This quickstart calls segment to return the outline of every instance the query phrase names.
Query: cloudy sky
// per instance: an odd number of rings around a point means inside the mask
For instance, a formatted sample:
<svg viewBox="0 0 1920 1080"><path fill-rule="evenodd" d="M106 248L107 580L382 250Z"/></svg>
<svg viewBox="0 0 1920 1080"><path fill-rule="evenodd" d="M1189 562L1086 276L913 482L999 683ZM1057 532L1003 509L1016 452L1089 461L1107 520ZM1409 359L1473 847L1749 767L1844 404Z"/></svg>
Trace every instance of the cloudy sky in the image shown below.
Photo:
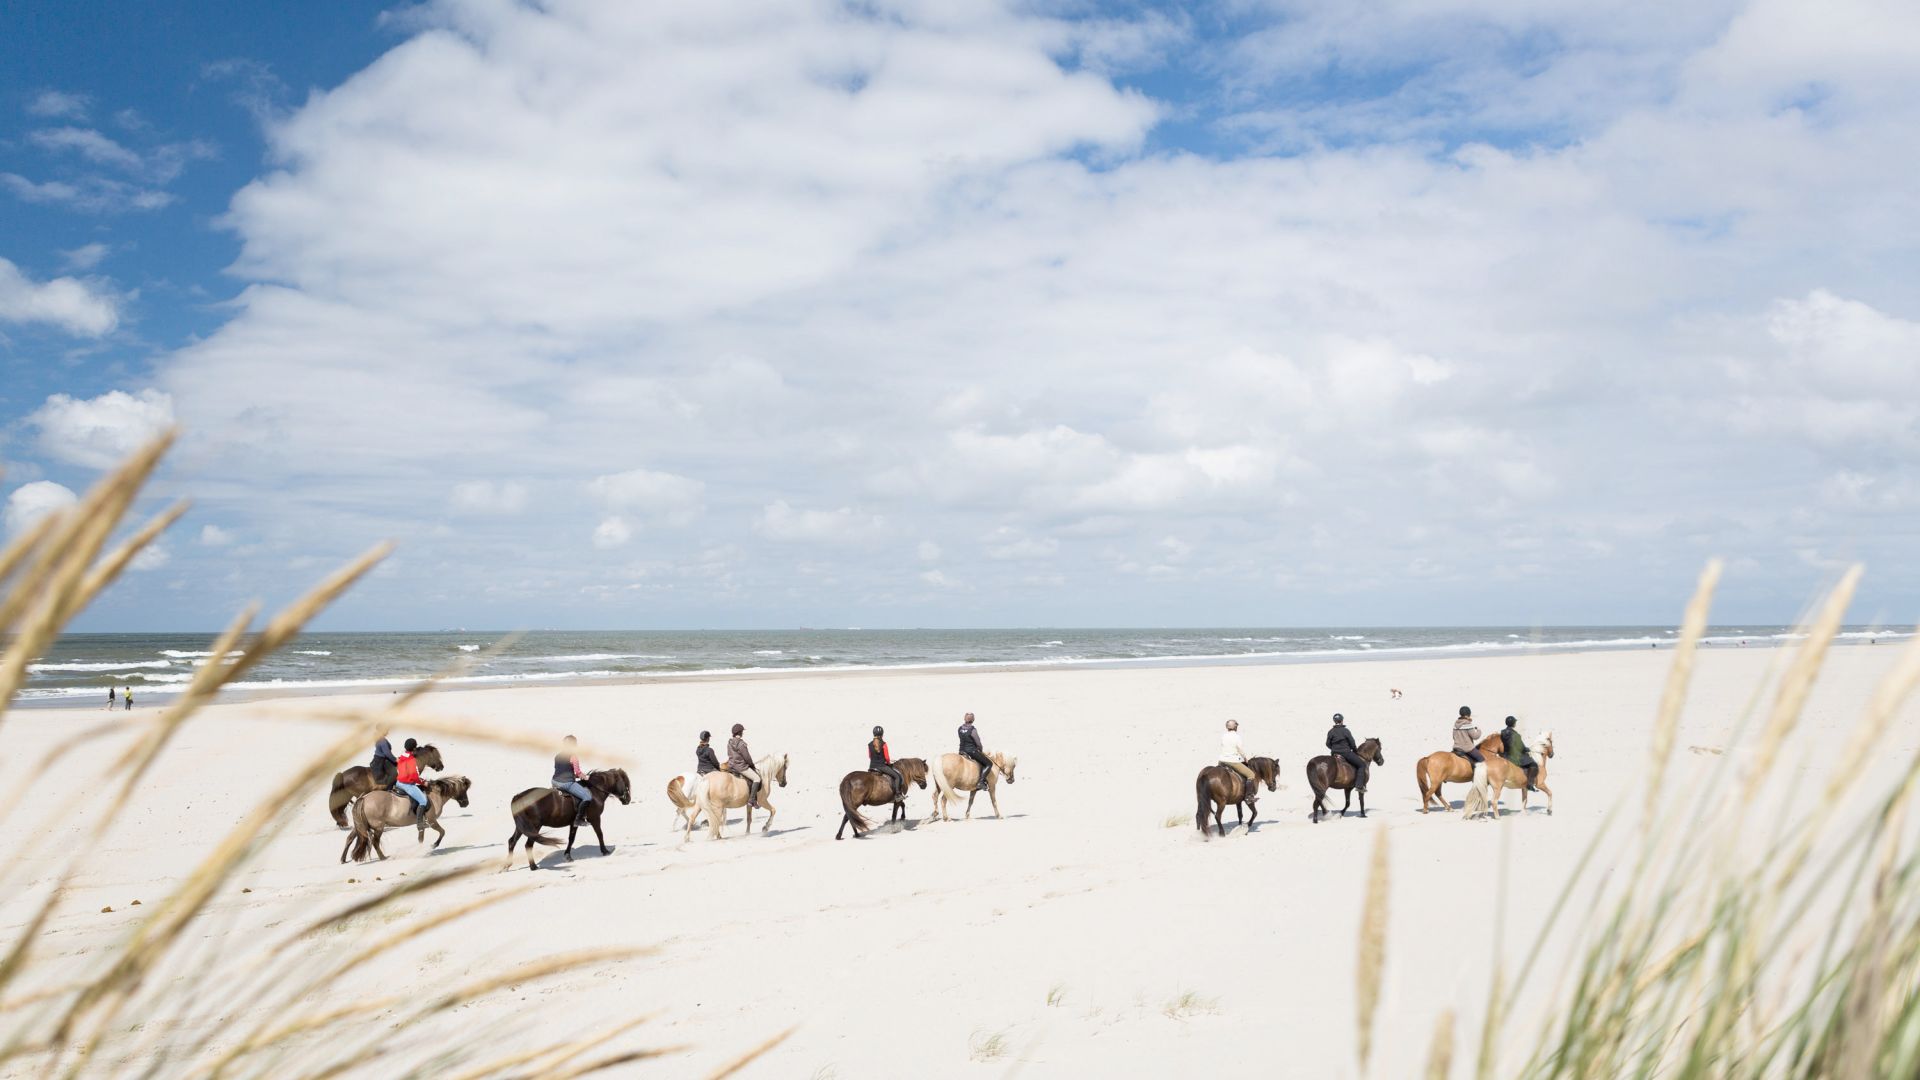
<svg viewBox="0 0 1920 1080"><path fill-rule="evenodd" d="M83 625L102 630L214 627L247 598L279 599L379 537L400 541L395 561L329 618L333 628L1018 625L1622 623L1671 621L1706 556L1728 559L1724 619L1786 621L1850 559L1869 563L1858 621L1912 622L1920 606L1920 7L1906 1L1246 0L1205 7L966 0L646 4L615 0L204 6L176 15L131 2L10 8L0 40L0 527L17 531L168 421L187 433L153 499L191 497L190 518Z"/></svg>

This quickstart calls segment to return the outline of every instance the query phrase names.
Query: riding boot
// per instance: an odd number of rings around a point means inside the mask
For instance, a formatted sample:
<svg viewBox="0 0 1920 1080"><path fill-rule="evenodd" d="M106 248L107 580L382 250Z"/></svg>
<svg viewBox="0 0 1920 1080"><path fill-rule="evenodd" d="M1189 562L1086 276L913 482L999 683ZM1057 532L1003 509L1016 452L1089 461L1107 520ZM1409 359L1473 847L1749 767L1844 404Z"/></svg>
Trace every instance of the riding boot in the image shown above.
<svg viewBox="0 0 1920 1080"><path fill-rule="evenodd" d="M428 810L427 806L415 803L414 808L414 817L417 826L424 827L426 823L426 819Z"/></svg>
<svg viewBox="0 0 1920 1080"><path fill-rule="evenodd" d="M975 786L974 791L979 792L986 791L991 775L991 769L987 767L981 767L979 776Z"/></svg>
<svg viewBox="0 0 1920 1080"><path fill-rule="evenodd" d="M1370 764L1363 764L1358 770L1355 784L1356 790L1362 793L1366 792L1370 773Z"/></svg>
<svg viewBox="0 0 1920 1080"><path fill-rule="evenodd" d="M1539 769L1538 763L1526 767L1527 790L1537 792L1538 789L1536 785Z"/></svg>
<svg viewBox="0 0 1920 1080"><path fill-rule="evenodd" d="M591 803L583 800L576 800L576 809L573 820L573 825L576 827L584 823L586 820Z"/></svg>
<svg viewBox="0 0 1920 1080"><path fill-rule="evenodd" d="M749 808L760 809L759 805L758 794L761 786L759 782L749 780L748 803Z"/></svg>

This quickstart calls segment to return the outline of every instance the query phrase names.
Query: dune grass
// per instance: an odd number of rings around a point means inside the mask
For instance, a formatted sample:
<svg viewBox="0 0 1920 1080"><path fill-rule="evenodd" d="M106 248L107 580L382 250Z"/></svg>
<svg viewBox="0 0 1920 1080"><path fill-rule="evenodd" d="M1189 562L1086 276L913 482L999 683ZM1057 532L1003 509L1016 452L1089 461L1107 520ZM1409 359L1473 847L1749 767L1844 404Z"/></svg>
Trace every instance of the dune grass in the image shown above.
<svg viewBox="0 0 1920 1080"><path fill-rule="evenodd" d="M567 975L609 967L642 951L599 948L437 982L428 993L355 981L358 959L390 942L398 919L414 934L450 925L525 893L521 886L462 901L452 888L492 865L357 878L366 896L313 918L284 920L242 943L225 935L231 918L221 903L246 891L234 879L286 828L295 810L308 811L329 777L392 725L544 750L545 738L403 713L427 683L375 712L323 704L305 715L339 729L331 745L260 788L270 792L237 823L211 823L211 839L173 890L126 908L115 945L77 956L48 948L48 928L74 916L68 888L101 857L102 842L123 814L175 812L148 802L143 784L173 739L217 693L294 639L311 619L379 564L389 547L380 544L345 566L255 630L252 608L238 615L211 647L216 654L241 651L230 664L205 664L167 707L74 732L75 741L117 732L128 744L111 762L99 813L76 823L50 756L30 768L22 785L0 794L0 825L28 840L21 855L51 846L67 853L50 879L26 880L18 858L0 864L0 893L31 899L29 916L0 950L0 1074L252 1077L318 1077L363 1070L377 1051L381 1074L400 1077L580 1076L676 1052L636 1041L645 1016L582 1032L563 1014L478 1032L459 1013L471 1005ZM28 669L66 626L187 509L179 503L112 542L174 438L170 433L135 454L71 508L43 519L0 551L0 739L4 740L10 703ZM759 1057L782 1035L728 1065L722 1076Z"/></svg>

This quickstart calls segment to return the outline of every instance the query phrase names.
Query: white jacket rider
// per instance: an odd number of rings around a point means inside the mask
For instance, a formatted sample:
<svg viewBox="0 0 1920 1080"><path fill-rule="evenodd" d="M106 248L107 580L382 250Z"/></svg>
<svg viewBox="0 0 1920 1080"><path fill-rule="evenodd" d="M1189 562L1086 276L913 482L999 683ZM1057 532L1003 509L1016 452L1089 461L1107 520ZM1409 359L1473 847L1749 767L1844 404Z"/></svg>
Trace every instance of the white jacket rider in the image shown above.
<svg viewBox="0 0 1920 1080"><path fill-rule="evenodd" d="M1257 782L1256 773L1246 764L1247 758L1239 731L1237 721L1229 719L1226 723L1226 728L1221 737L1221 754L1219 763L1237 773L1242 779L1250 796Z"/></svg>

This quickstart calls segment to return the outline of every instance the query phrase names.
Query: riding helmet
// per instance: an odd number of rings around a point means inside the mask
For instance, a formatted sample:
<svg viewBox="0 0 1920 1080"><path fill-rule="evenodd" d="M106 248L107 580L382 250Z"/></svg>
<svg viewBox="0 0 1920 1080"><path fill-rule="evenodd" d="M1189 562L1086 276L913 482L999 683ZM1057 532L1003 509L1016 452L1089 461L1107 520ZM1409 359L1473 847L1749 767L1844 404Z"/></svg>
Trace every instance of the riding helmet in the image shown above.
<svg viewBox="0 0 1920 1080"><path fill-rule="evenodd" d="M883 727L876 725L873 729L873 735L876 737L880 737L884 735L884 731Z"/></svg>
<svg viewBox="0 0 1920 1080"><path fill-rule="evenodd" d="M732 736L741 736L744 732L744 724L737 723L732 726L731 730Z"/></svg>
<svg viewBox="0 0 1920 1080"><path fill-rule="evenodd" d="M1463 717L1467 717L1471 716L1471 710L1469 706L1462 705L1459 709L1459 716Z"/></svg>
<svg viewBox="0 0 1920 1080"><path fill-rule="evenodd" d="M1333 722L1337 724L1345 722L1344 721L1343 715L1339 713L1335 713L1332 718Z"/></svg>
<svg viewBox="0 0 1920 1080"><path fill-rule="evenodd" d="M418 747L417 741L412 738L405 739L404 748L408 753L415 751Z"/></svg>
<svg viewBox="0 0 1920 1080"><path fill-rule="evenodd" d="M710 740L711 736L710 732L704 730L699 733L699 738L701 742L706 742Z"/></svg>

